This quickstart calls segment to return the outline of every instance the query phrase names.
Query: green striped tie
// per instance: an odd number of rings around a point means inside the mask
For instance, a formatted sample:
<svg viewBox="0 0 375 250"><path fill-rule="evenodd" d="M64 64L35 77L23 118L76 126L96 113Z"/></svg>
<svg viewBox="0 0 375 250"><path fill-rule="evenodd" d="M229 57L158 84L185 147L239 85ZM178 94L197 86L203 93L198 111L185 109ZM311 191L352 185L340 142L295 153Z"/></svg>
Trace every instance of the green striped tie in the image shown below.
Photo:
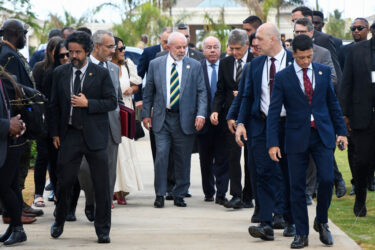
<svg viewBox="0 0 375 250"><path fill-rule="evenodd" d="M177 111L179 110L179 98L180 94L179 79L178 73L176 67L177 63L175 61L172 66L171 72L170 87L170 106L172 110Z"/></svg>

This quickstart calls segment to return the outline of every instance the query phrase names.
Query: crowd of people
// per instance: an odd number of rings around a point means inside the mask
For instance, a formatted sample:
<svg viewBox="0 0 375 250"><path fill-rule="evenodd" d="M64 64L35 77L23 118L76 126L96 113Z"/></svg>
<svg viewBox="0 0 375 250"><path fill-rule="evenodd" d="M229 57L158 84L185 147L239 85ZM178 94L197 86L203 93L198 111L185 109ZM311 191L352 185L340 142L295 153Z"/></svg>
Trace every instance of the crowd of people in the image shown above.
<svg viewBox="0 0 375 250"><path fill-rule="evenodd" d="M111 211L114 207L113 199L123 205L127 204L125 196L132 192L144 189L134 141L121 135L120 104L139 111L144 127L149 131L154 167L155 208L163 208L165 200L173 200L176 207L186 207L185 197L189 197L191 153L199 153L204 201L213 202L228 209L254 208L250 226L248 230L251 237L274 241L274 229L283 229L283 237L294 237L290 248L303 248L308 246L309 228L307 206L312 204L312 197L317 196L317 210L313 228L319 233L321 243L332 246L333 240L328 224L328 212L334 188L339 199L347 193L345 183L334 158L335 149L343 150L347 148L355 202L353 209L355 216L366 216L366 190L375 190L371 145L375 129L375 22L371 27L365 18L356 18L350 28L355 42L343 46L341 39L322 32L324 21L323 13L301 5L291 12L294 38L285 40L274 23L263 23L258 16L250 16L243 21L243 29L233 29L229 34L225 52L221 53L222 45L217 37L209 36L202 40L202 51L191 47L189 26L182 23L162 29L159 36L160 44L145 48L137 65L124 55L126 47L122 39L105 30L98 30L93 33L87 27L52 29L45 47L35 52L29 62L17 51L25 46L27 29L18 19L6 19L0 30L0 159L0 197L3 222L10 224L0 239L6 245L12 245L28 240L22 225L36 221L35 217L43 215L45 184L48 170L51 193L48 197L56 206L50 233L53 238L61 237L66 221L76 221L75 212L80 191L85 193L85 213L88 220L93 221L99 243L110 243ZM37 153L34 178L35 184L34 209L23 201L22 192L29 167L31 139L27 132L34 124L20 114L23 107L20 103L25 98L22 89L38 90L45 98L45 130L36 137ZM147 44L147 36L142 36L142 45ZM243 146L244 167L240 166ZM372 39L366 40L371 29Z"/></svg>

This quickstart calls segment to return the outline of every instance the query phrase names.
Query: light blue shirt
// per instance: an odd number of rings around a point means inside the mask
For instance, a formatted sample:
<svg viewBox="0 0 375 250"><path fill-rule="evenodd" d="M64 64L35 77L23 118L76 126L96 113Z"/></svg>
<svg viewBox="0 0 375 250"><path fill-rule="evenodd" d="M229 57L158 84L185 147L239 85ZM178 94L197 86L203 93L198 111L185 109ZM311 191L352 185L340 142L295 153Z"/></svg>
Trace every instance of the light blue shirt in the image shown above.
<svg viewBox="0 0 375 250"><path fill-rule="evenodd" d="M207 69L207 75L208 73L209 83L211 87L211 78L213 69L210 62L207 60L206 59ZM215 71L216 69L217 78L218 80L218 69L220 60L218 60L215 64Z"/></svg>

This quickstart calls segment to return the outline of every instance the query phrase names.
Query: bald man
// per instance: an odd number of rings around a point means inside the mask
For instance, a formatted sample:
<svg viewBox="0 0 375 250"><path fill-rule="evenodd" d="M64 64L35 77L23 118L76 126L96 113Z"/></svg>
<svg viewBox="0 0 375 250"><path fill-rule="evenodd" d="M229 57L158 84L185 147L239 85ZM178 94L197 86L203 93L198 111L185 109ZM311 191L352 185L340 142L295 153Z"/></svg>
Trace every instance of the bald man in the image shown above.
<svg viewBox="0 0 375 250"><path fill-rule="evenodd" d="M278 188L284 188L284 198L286 205L283 215L286 223L283 234L286 237L292 237L295 233L295 228L292 216L290 212L288 167L286 159L284 155L279 163L273 162L268 154L268 150L266 146L266 123L275 74L289 65L294 61L291 53L283 48L281 44L281 37L279 32L275 25L271 23L265 23L259 27L256 33L256 44L263 56L258 57L252 60L249 70L247 72L243 96L237 122L236 140L239 145L243 146L242 137L245 141L249 140L250 152L252 152L257 176L256 181L258 201L260 210L260 225L249 227L249 232L251 236L265 240L274 240L273 223L273 219L272 215L274 211L276 198L275 194ZM283 108L279 124L280 130L284 131L286 113ZM281 174L283 177L285 186L280 185L277 180ZM280 140L283 145L283 133L280 133ZM283 174L278 173L279 165Z"/></svg>

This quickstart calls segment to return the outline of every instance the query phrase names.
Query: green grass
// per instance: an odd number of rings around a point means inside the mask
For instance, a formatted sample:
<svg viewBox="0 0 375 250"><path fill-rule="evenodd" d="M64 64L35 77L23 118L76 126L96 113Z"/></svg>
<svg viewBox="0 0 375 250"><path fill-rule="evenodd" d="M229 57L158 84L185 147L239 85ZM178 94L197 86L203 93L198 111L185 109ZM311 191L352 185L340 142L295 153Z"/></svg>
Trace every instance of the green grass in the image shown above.
<svg viewBox="0 0 375 250"><path fill-rule="evenodd" d="M349 192L351 191L351 185L350 181L352 177L349 166L347 156L347 151L341 152L337 150L335 154L337 163L345 181L348 192L345 196L339 199L334 194L329 212L329 218L339 227L360 245L364 249L375 250L375 201L375 192L368 192L367 199L367 217L356 218L353 212L353 208L355 196L349 196Z"/></svg>

